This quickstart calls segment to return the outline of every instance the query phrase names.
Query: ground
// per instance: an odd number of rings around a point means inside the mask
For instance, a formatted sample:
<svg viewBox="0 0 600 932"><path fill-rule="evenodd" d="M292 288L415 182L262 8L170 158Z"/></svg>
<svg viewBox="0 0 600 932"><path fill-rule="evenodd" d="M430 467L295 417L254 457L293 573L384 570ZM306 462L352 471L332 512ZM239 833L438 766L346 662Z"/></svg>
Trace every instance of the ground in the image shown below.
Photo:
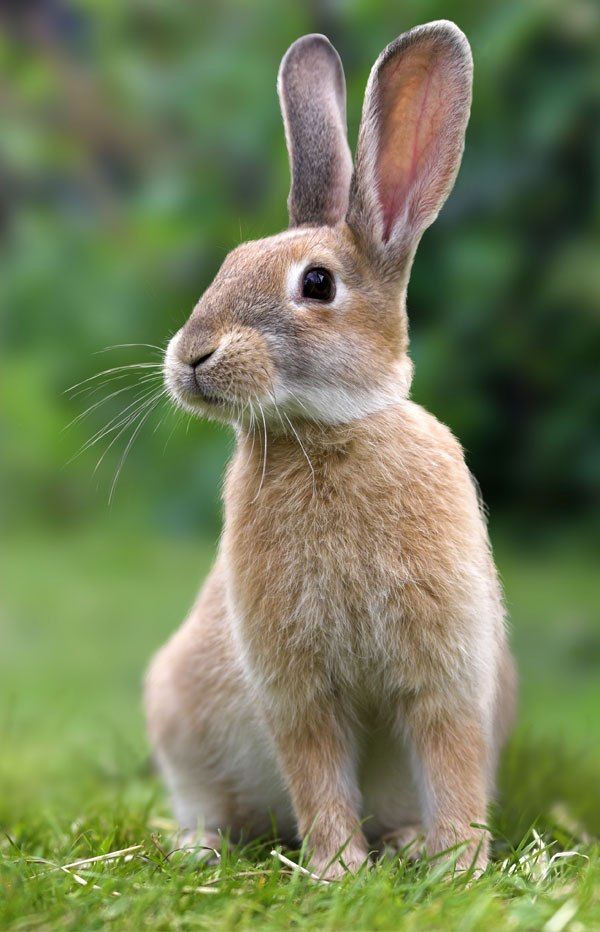
<svg viewBox="0 0 600 932"><path fill-rule="evenodd" d="M273 843L223 854L218 864L201 866L186 852L174 851L168 804L149 764L140 706L140 680L149 656L184 614L212 557L212 546L192 539L169 539L115 527L111 522L104 528L14 538L5 557L5 584L1 602L2 652L0 664L0 929L338 929L544 929L550 931L600 929L600 784L600 600L595 562L584 547L548 547L536 557L528 546L501 536L496 550L507 592L521 677L520 724L504 757L498 805L489 818L496 836L493 864L481 879L453 878L445 863L415 864L393 858L338 884L320 885L273 855ZM302 852L282 851L294 864L302 863ZM88 857L100 859L67 867Z"/></svg>

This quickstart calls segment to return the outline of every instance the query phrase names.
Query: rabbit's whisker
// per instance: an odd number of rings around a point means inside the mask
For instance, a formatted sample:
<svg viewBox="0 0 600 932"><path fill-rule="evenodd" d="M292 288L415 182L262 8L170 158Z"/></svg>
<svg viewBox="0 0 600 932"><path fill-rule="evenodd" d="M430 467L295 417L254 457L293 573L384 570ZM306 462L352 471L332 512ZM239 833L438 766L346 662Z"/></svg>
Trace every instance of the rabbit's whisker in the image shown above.
<svg viewBox="0 0 600 932"><path fill-rule="evenodd" d="M324 426L312 417L309 410L296 393L294 392L288 387L287 390L291 396L296 402L304 411L306 414L307 418L311 423L314 428L322 435L324 434L325 430Z"/></svg>
<svg viewBox="0 0 600 932"><path fill-rule="evenodd" d="M116 486L126 460L135 440L144 424L167 393L166 387L161 394L155 399L153 403L148 406L146 411L140 419L131 436L120 459L110 490L108 502L111 504Z"/></svg>
<svg viewBox="0 0 600 932"><path fill-rule="evenodd" d="M171 405L167 404L165 408L164 412L161 418L157 422L156 426L154 427L153 434L156 434L160 428L161 428L165 421L170 415L173 409Z"/></svg>
<svg viewBox="0 0 600 932"><path fill-rule="evenodd" d="M308 464L311 474L312 479L313 495L316 495L316 481L314 468L309 456L300 438L289 417L284 410L283 415L295 437L302 452Z"/></svg>
<svg viewBox="0 0 600 932"><path fill-rule="evenodd" d="M95 355L98 355L115 350L127 348L148 348L159 352L163 357L165 352L165 348L154 344L146 343L121 343L107 346L100 350L96 351Z"/></svg>
<svg viewBox="0 0 600 932"><path fill-rule="evenodd" d="M71 391L69 396L71 400L80 395L85 394L91 394L96 392L116 381L122 380L130 377L130 373L118 373L107 377L101 382L93 383L83 386L75 391ZM162 381L162 373L157 371L152 373L146 374L143 378L149 380ZM136 387L142 379L138 378L135 382L130 382L131 387Z"/></svg>
<svg viewBox="0 0 600 932"><path fill-rule="evenodd" d="M256 414L253 406L252 399L249 399L250 423L251 430L252 434L252 439L251 446L248 458L248 463L252 458L255 445L257 423Z"/></svg>
<svg viewBox="0 0 600 932"><path fill-rule="evenodd" d="M115 425L114 429L120 428L108 445L97 462L92 474L95 475L104 459L112 447L116 442L131 425L135 423L137 419L141 417L155 406L163 395L162 391L159 395L154 395L141 403L140 406L119 425Z"/></svg>
<svg viewBox="0 0 600 932"><path fill-rule="evenodd" d="M92 375L71 386L64 391L68 393L87 383L97 380L103 376L134 369L158 369L162 370L163 366L162 363L142 362L144 363L133 363L121 366L113 367Z"/></svg>
<svg viewBox="0 0 600 932"><path fill-rule="evenodd" d="M266 421L263 408L258 398L257 401L262 421L264 432L263 461L261 477L257 493L251 504L255 503L259 497L262 489L266 473L267 459L267 446L268 442L267 437L267 430Z"/></svg>
<svg viewBox="0 0 600 932"><path fill-rule="evenodd" d="M315 481L314 470L312 464L301 442L299 437L290 420L286 414L282 412L276 402L274 394L270 393L275 411L282 426L284 434L288 434L288 429L283 419L284 417L293 433L308 463L312 475L313 483L313 490Z"/></svg>
<svg viewBox="0 0 600 932"><path fill-rule="evenodd" d="M73 418L62 430L68 429L90 414L93 411L113 398L127 391L134 389L140 385L145 384L154 380L154 376L146 376L134 382L115 390L108 395L100 399L91 405L84 411Z"/></svg>
<svg viewBox="0 0 600 932"><path fill-rule="evenodd" d="M273 382L271 377L264 366L262 368L271 386L270 395L275 409L285 433L287 433L287 429L283 421L282 414L290 428L308 464L311 473L313 490L313 496L316 492L316 482L314 468L309 456L305 448L300 439L299 435L285 411L281 412L276 400Z"/></svg>
<svg viewBox="0 0 600 932"><path fill-rule="evenodd" d="M146 389L136 396L131 403L109 420L108 424L96 432L89 440L84 443L80 449L68 462L71 462L109 433L118 428L130 416L126 413L141 401L143 402L156 393L156 389L151 387L150 391Z"/></svg>
<svg viewBox="0 0 600 932"><path fill-rule="evenodd" d="M181 424L186 412L180 409L176 409L171 405L169 403L168 410L176 413L175 421L168 436L163 449L163 456L165 455L167 447L175 431Z"/></svg>

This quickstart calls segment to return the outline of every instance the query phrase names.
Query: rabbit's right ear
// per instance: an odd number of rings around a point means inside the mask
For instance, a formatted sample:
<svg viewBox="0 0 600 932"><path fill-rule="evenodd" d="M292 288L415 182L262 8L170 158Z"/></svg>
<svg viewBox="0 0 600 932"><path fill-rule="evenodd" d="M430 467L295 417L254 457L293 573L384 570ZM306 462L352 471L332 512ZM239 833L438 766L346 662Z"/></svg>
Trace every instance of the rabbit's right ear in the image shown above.
<svg viewBox="0 0 600 932"><path fill-rule="evenodd" d="M472 61L469 45L462 31L450 21L439 21L415 28L400 36L383 51L372 69L365 96L348 217L348 223L360 238L365 249L381 260L391 269L401 269L401 261L411 257L424 230L433 222L451 189L460 164L471 101Z"/></svg>
<svg viewBox="0 0 600 932"><path fill-rule="evenodd" d="M324 35L312 34L300 38L290 46L281 63L278 78L278 91L284 123L292 177L288 203L290 227L302 225L334 225L344 219L347 211L352 170L352 161L346 134L346 94L343 68L337 52Z"/></svg>

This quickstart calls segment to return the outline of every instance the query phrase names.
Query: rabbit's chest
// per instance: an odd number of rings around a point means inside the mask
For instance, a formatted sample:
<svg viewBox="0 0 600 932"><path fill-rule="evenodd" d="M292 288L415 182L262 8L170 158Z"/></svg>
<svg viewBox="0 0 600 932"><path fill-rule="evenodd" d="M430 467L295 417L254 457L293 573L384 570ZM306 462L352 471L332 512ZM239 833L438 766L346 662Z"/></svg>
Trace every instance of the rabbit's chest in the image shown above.
<svg viewBox="0 0 600 932"><path fill-rule="evenodd" d="M256 509L251 521L233 528L227 543L232 579L232 594L238 626L245 645L271 679L319 673L329 682L360 690L374 670L383 673L392 662L397 670L400 662L409 670L411 664L397 634L402 622L405 574L397 541L391 547L389 536L383 533L381 517L363 508L364 502L331 491L305 503L300 509L292 497L278 499L277 507Z"/></svg>

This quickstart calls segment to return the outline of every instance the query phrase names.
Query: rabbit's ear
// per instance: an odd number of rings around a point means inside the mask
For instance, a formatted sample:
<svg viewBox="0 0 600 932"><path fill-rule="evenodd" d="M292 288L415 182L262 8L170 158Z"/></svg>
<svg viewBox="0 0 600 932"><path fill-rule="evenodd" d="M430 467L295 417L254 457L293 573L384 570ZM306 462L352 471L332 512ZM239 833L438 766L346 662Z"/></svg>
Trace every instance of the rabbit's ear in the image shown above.
<svg viewBox="0 0 600 932"><path fill-rule="evenodd" d="M318 34L304 36L292 44L282 60L278 77L278 89L291 168L291 186L288 200L289 222L292 227L302 225L334 225L345 217L348 207L352 162L346 134L346 97L344 73L338 54L326 37Z"/></svg>
<svg viewBox="0 0 600 932"><path fill-rule="evenodd" d="M424 230L433 222L451 189L460 164L471 103L472 59L469 44L458 27L447 21L439 21L413 29L399 37L384 50L374 65L367 86L360 129L348 220L368 248L383 258L395 262L412 254Z"/></svg>

